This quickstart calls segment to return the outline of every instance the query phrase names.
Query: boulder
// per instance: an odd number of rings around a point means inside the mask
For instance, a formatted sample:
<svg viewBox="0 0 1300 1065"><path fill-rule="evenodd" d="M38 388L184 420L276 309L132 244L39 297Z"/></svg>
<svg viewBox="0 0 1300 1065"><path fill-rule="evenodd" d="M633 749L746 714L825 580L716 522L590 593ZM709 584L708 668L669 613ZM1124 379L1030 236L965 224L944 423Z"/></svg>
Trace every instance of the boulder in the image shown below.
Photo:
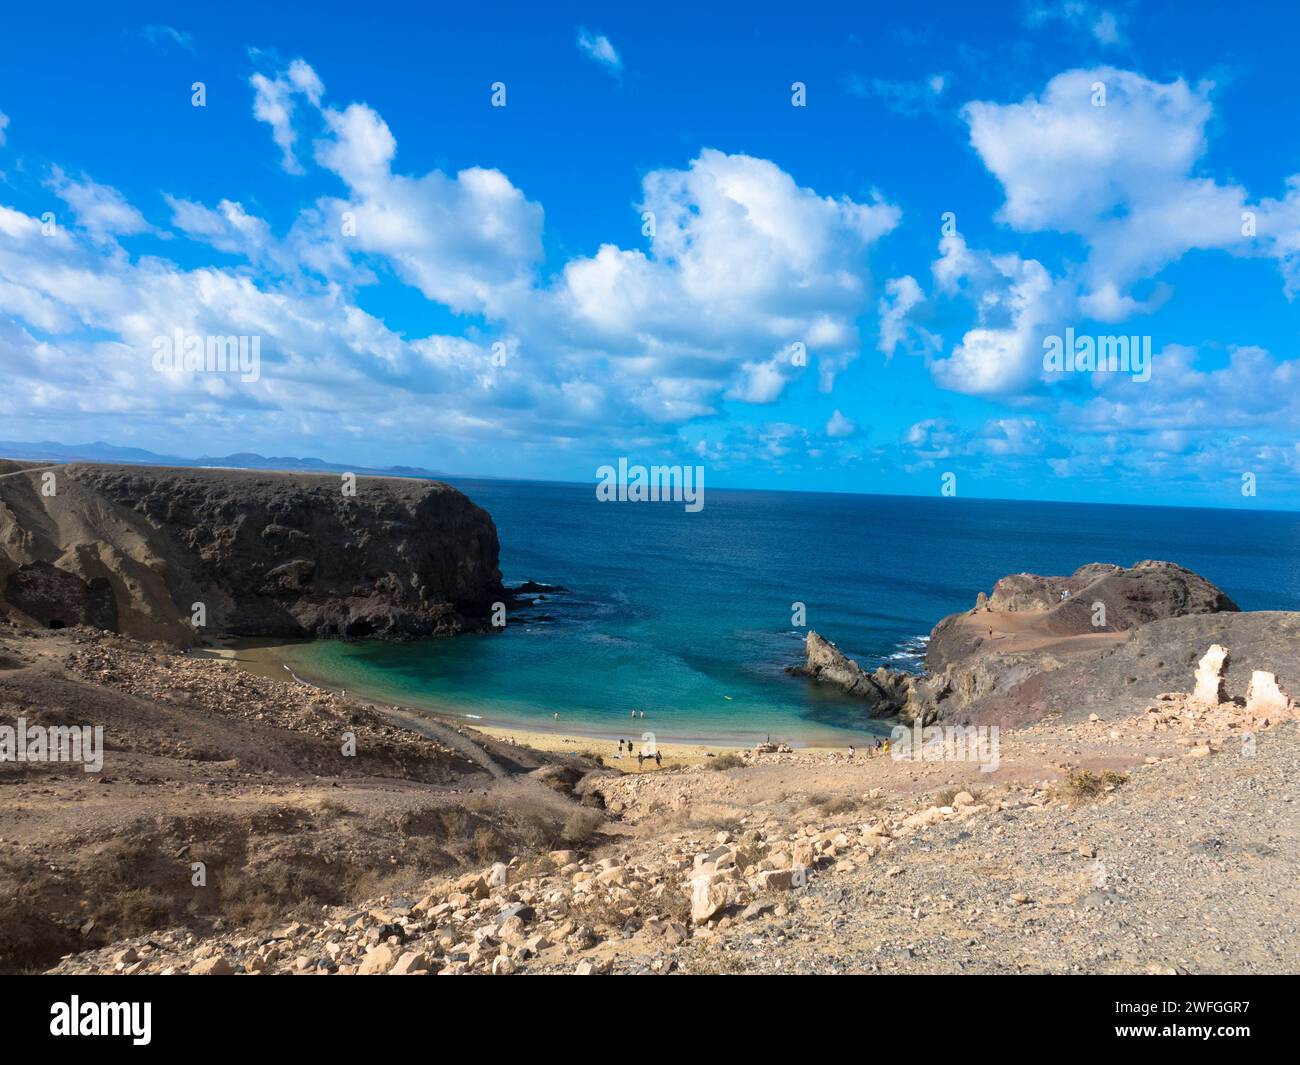
<svg viewBox="0 0 1300 1065"><path fill-rule="evenodd" d="M385 974L392 968L397 960L394 950L386 944L380 944L369 949L357 970L358 974L365 975Z"/></svg>
<svg viewBox="0 0 1300 1065"><path fill-rule="evenodd" d="M895 673L882 667L869 674L834 645L811 629L805 640L805 662L799 666L790 667L789 672L807 677L819 683L830 684L866 701L870 715L881 717L897 714L906 701L909 685L907 675Z"/></svg>
<svg viewBox="0 0 1300 1065"><path fill-rule="evenodd" d="M718 881L702 876L692 880L691 917L693 924L703 924L721 912L731 902L731 887L724 881Z"/></svg>
<svg viewBox="0 0 1300 1065"><path fill-rule="evenodd" d="M772 891L789 891L794 885L796 874L796 868L789 869L770 870L759 873L757 877L758 886L761 890Z"/></svg>
<svg viewBox="0 0 1300 1065"><path fill-rule="evenodd" d="M535 908L531 905L522 902L512 904L503 909L498 917L498 923L502 923L513 918L517 919L525 925L532 922L536 916Z"/></svg>
<svg viewBox="0 0 1300 1065"><path fill-rule="evenodd" d="M1258 670L1252 672L1246 698L1246 715L1256 718L1266 718L1274 721L1289 717L1294 713L1295 705L1287 693L1282 690L1274 673Z"/></svg>
<svg viewBox="0 0 1300 1065"><path fill-rule="evenodd" d="M235 972L230 962L222 955L218 955L197 962L189 970L191 975L231 975Z"/></svg>
<svg viewBox="0 0 1300 1065"><path fill-rule="evenodd" d="M428 972L430 965L427 955L422 952L410 951L403 954L391 968L386 971L388 975L408 975Z"/></svg>
<svg viewBox="0 0 1300 1065"><path fill-rule="evenodd" d="M1219 644L1213 644L1201 659L1195 672L1195 688L1193 694L1193 700L1206 706L1216 706L1226 701L1227 697L1225 682L1225 674L1229 661L1228 651Z"/></svg>

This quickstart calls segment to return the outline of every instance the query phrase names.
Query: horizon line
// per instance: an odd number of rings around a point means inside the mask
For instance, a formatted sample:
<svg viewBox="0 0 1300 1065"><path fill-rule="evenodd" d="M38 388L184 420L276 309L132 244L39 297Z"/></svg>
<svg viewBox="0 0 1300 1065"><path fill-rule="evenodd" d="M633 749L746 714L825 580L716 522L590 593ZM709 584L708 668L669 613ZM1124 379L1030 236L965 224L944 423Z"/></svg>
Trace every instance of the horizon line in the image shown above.
<svg viewBox="0 0 1300 1065"><path fill-rule="evenodd" d="M1028 498L970 495L943 496L939 494L898 492L860 492L829 489L742 487L723 485L713 486L713 491L736 492L754 492L886 498L919 499L945 498L979 502L1036 503L1083 506L1106 506L1138 509L1193 510L1238 513L1300 514L1300 507L1278 509L1246 506L1139 503L1053 498ZM585 487L593 482L475 473L455 473L447 471L426 471L428 475L392 472L400 467L357 466L358 470L376 470L381 472L357 474L361 476L388 476L400 479L435 481L498 481L528 484ZM54 465L67 465L78 462L111 466L177 469L240 470L321 476L323 471L267 466L235 466L201 465L194 459L191 465L172 465L166 462L137 462L88 458L67 458ZM349 473L344 464L322 459L303 457L300 461L314 461ZM49 461L0 456L4 460L18 462ZM89 446L119 447L103 440ZM58 447L75 449L76 445L56 444L52 441L44 441ZM263 458L269 458L254 452L235 452ZM183 456L157 456L176 459Z"/></svg>

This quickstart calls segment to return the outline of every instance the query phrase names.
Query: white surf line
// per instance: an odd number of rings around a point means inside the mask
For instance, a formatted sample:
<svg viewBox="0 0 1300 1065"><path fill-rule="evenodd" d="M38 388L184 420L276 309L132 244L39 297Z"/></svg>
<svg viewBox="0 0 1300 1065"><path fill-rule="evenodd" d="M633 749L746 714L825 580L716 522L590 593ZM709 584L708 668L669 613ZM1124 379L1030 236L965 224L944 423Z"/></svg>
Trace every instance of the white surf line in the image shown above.
<svg viewBox="0 0 1300 1065"><path fill-rule="evenodd" d="M328 686L307 681L301 678L286 664L282 662L282 667L285 671L289 672L291 677L300 685L309 687L315 690L332 694L336 694L345 699L347 698L346 689L334 689ZM396 709L402 709L400 706Z"/></svg>
<svg viewBox="0 0 1300 1065"><path fill-rule="evenodd" d="M330 689L324 688L318 685L312 684L297 676L287 664L282 664L282 668L289 673L294 680L301 685L315 688L318 690L330 691Z"/></svg>

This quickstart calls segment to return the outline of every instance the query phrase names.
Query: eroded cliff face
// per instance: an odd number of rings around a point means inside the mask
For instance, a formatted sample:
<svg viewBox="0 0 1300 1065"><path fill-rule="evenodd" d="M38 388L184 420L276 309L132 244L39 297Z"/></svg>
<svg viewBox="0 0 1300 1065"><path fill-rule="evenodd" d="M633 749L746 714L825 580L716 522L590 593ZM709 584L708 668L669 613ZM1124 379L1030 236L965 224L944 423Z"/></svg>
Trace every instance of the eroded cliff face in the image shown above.
<svg viewBox="0 0 1300 1065"><path fill-rule="evenodd" d="M793 670L862 698L872 716L930 723L937 720L1022 722L1084 702L1120 701L1148 686L1109 662L1136 632L1162 640L1158 649L1147 647L1145 672L1152 673L1152 662L1184 661L1197 650L1202 629L1193 619L1208 615L1233 616L1239 609L1221 590L1194 572L1169 562L1144 561L1128 568L1102 563L1089 564L1064 577L1015 574L999 580L990 596L980 592L973 609L944 617L932 631L921 677L879 668L870 674L814 631L807 636L805 664ZM1290 663L1290 658L1280 650L1270 657ZM1043 679L1060 671L1060 684Z"/></svg>
<svg viewBox="0 0 1300 1065"><path fill-rule="evenodd" d="M341 476L76 464L54 468L54 494L42 492L42 475L5 462L0 479L0 605L42 625L90 623L139 638L189 644L210 636L411 638L481 627L493 601L502 598L496 530L490 515L445 483L361 476L347 495Z"/></svg>

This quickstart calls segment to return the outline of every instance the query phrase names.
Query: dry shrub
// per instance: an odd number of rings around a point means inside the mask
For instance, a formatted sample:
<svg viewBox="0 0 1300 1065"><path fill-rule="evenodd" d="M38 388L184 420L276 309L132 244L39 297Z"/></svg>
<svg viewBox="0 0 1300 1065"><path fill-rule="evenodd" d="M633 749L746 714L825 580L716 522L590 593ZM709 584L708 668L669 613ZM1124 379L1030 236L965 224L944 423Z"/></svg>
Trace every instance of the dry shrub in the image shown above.
<svg viewBox="0 0 1300 1065"><path fill-rule="evenodd" d="M602 814L591 808L580 808L572 813L566 821L561 832L561 837L565 843L580 845L589 842L599 831L606 821Z"/></svg>
<svg viewBox="0 0 1300 1065"><path fill-rule="evenodd" d="M847 795L840 795L827 798L818 804L823 815L832 816L857 810L860 804L857 798Z"/></svg>
<svg viewBox="0 0 1300 1065"><path fill-rule="evenodd" d="M43 899L66 890L57 876L34 864L27 864L0 857L0 974L37 971L61 955L80 948L79 938L75 929L59 923L47 910Z"/></svg>
<svg viewBox="0 0 1300 1065"><path fill-rule="evenodd" d="M674 890L670 885L658 897L650 886L642 885L615 900L602 894L593 895L586 901L574 905L573 915L593 927L621 928L632 918L643 922L653 917L674 920L690 926L690 900L683 892Z"/></svg>
<svg viewBox="0 0 1300 1065"><path fill-rule="evenodd" d="M1064 783L1064 789L1067 797L1073 801L1082 801L1097 797L1124 784L1129 780L1128 776L1109 769L1105 770L1099 774L1089 770L1079 769L1070 772Z"/></svg>

